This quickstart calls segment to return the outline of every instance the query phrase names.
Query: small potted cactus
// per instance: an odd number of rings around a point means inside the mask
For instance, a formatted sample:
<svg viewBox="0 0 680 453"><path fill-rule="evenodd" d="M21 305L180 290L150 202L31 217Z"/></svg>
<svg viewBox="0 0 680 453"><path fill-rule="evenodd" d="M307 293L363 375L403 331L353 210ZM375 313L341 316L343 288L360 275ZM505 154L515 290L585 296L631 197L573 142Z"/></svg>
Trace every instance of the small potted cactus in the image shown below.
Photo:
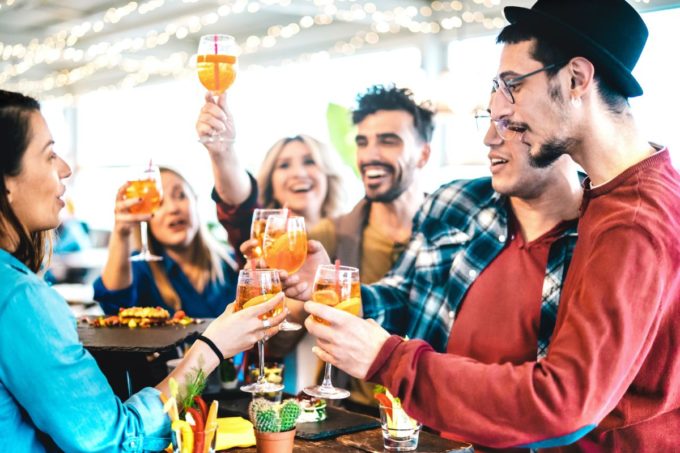
<svg viewBox="0 0 680 453"><path fill-rule="evenodd" d="M249 407L249 416L254 426L255 432L257 453L289 453L293 451L296 423L301 411L301 409L297 401L293 399L286 400L281 403L275 403L262 398L257 398L252 401Z"/></svg>

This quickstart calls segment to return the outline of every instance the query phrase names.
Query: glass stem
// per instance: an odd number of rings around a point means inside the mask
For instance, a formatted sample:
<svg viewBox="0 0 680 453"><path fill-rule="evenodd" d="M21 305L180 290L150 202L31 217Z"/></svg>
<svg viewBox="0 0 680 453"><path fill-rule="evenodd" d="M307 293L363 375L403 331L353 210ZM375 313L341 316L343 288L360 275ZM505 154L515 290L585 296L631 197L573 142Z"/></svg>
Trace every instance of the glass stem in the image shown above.
<svg viewBox="0 0 680 453"><path fill-rule="evenodd" d="M257 382L259 384L266 384L265 374L265 370L264 347L264 340L258 341L259 364L259 374Z"/></svg>
<svg viewBox="0 0 680 453"><path fill-rule="evenodd" d="M148 244L148 227L147 222L143 221L142 221L140 225L141 231L141 255L145 255L149 253Z"/></svg>
<svg viewBox="0 0 680 453"><path fill-rule="evenodd" d="M331 381L331 377L332 365L326 361L325 365L325 369L323 381L321 387L325 389L326 388L333 388L333 386Z"/></svg>

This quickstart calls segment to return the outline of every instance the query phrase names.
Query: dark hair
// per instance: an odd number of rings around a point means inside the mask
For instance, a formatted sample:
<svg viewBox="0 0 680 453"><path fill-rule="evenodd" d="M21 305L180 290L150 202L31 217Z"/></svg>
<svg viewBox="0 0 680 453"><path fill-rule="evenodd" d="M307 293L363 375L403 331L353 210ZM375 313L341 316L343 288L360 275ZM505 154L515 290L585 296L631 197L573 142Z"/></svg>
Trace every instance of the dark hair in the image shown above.
<svg viewBox="0 0 680 453"><path fill-rule="evenodd" d="M532 58L546 66L554 63L565 62L578 55L578 50L570 48L567 43L558 43L544 36L540 36L531 30L518 24L512 24L505 27L498 36L496 42L500 44L514 44L534 39L535 43L531 54ZM621 114L629 107L628 98L612 85L603 74L597 64L593 62L595 66L595 78L600 96L609 111L615 114ZM562 67L556 67L546 71L549 78L554 77Z"/></svg>
<svg viewBox="0 0 680 453"><path fill-rule="evenodd" d="M0 90L0 142L2 147L0 153L0 171L2 175L0 179L0 234L5 237L10 236L12 232L18 236L18 243L13 255L36 273L41 266L49 245L51 236L49 232L29 232L17 217L9 202L7 189L5 185L5 177L11 177L19 175L22 171L21 162L29 144L31 135L30 120L31 114L40 111L40 106L37 100L18 93Z"/></svg>
<svg viewBox="0 0 680 453"><path fill-rule="evenodd" d="M360 123L363 119L379 110L400 110L405 111L411 114L413 118L414 124L420 138L427 144L431 141L434 129L433 118L435 113L429 102L418 104L414 101L412 91L406 88L397 88L393 85L387 87L382 85L374 85L365 92L356 97L357 106L352 113L352 119L354 124Z"/></svg>

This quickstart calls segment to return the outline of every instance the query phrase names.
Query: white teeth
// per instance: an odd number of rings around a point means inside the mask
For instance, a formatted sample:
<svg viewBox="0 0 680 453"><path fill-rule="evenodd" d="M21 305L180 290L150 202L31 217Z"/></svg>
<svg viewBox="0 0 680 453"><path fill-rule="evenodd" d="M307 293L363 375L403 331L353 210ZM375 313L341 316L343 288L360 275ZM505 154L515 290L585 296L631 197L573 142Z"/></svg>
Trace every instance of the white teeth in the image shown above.
<svg viewBox="0 0 680 453"><path fill-rule="evenodd" d="M311 184L304 183L306 184L297 184L290 186L290 190L294 192L303 192L311 190L312 187Z"/></svg>
<svg viewBox="0 0 680 453"><path fill-rule="evenodd" d="M499 164L506 163L509 161L503 159L493 158L495 159L491 159L491 163L495 165L495 164Z"/></svg>
<svg viewBox="0 0 680 453"><path fill-rule="evenodd" d="M365 175L369 178L376 178L381 177L386 175L386 174L385 170L381 169L370 169L365 171Z"/></svg>

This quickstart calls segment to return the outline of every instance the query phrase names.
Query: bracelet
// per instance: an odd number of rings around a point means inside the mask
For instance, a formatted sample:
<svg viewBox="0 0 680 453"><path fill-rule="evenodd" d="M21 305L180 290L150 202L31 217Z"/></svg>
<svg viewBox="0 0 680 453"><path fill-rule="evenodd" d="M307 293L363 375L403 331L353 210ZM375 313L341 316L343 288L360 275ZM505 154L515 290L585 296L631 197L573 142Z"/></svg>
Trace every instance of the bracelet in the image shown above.
<svg viewBox="0 0 680 453"><path fill-rule="evenodd" d="M203 335L199 335L196 340L200 340L205 343L211 348L218 358L220 363L224 361L225 359L223 355L219 349L212 340L207 337Z"/></svg>

